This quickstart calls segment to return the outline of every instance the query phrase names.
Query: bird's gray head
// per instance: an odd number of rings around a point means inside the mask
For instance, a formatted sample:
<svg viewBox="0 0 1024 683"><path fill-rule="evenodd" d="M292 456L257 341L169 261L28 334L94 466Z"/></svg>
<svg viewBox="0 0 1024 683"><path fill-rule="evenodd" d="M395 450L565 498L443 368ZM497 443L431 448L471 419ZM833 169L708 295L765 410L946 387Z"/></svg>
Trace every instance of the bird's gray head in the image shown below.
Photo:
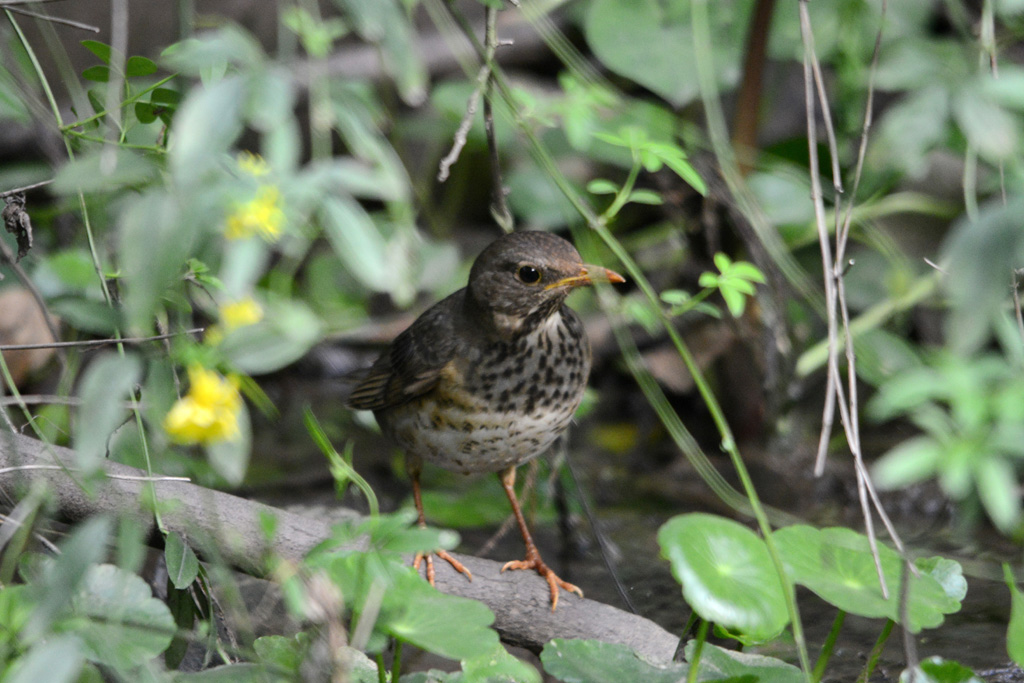
<svg viewBox="0 0 1024 683"><path fill-rule="evenodd" d="M468 288L471 303L481 314L490 316L495 329L504 336L527 333L556 312L570 292L577 287L591 285L594 281L623 282L623 277L602 267L584 264L578 252L568 241L548 233L527 231L508 234L494 241L478 256L471 269Z"/></svg>

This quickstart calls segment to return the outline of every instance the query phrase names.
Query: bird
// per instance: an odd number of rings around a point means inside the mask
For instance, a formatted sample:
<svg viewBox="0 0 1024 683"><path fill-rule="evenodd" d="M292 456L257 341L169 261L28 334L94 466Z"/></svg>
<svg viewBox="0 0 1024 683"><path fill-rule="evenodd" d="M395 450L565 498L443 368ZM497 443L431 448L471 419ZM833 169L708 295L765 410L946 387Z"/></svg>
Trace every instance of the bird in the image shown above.
<svg viewBox="0 0 1024 683"><path fill-rule="evenodd" d="M404 451L420 526L426 526L419 481L424 461L461 474L496 472L508 498L526 548L525 559L504 564L501 571L533 569L548 582L553 612L557 606L560 588L583 597L581 589L557 576L543 561L532 538L514 490L516 467L544 453L569 425L584 394L591 366L591 348L579 316L564 303L570 292L595 282L618 283L626 281L620 274L600 266L584 264L573 244L554 234L538 231L522 231L504 234L485 248L472 264L467 285L426 310L386 348L351 393L346 403L350 409L372 411L383 433ZM472 572L443 549L434 553L472 581ZM413 561L417 572L425 558L427 579L433 585L435 574L431 555L418 554Z"/></svg>

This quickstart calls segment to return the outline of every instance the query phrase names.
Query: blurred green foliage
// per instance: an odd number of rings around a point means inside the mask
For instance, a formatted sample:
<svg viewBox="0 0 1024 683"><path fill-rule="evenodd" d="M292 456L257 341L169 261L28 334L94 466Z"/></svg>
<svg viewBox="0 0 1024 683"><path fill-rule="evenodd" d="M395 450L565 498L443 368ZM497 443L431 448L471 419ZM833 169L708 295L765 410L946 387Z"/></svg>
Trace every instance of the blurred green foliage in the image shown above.
<svg viewBox="0 0 1024 683"><path fill-rule="evenodd" d="M469 120L465 148L446 185L433 180L477 86L474 65L464 77L430 73L417 42L427 16L451 39L450 6L437 0L337 0L329 17L307 1L280 8L277 52L231 22L141 55L120 55L102 41L82 41L91 61L80 74L49 79L37 55L69 46L32 44L8 9L0 74L0 123L46 128L68 153L60 163L18 162L0 166L0 191L52 177L53 205L30 207L37 239L24 269L70 337L172 337L67 360L57 390L82 405L20 406L38 436L73 445L84 484L101 475L105 457L157 473L186 474L207 485L237 485L245 480L252 446L249 405L271 415L274 407L253 378L287 368L328 335L369 321L369 304L409 308L424 291L433 298L462 285L466 271L447 237L480 216L491 178L478 172L487 144L481 116ZM983 2L979 12L956 3L890 2L883 21L880 0L807 4L836 122L838 164L854 167L869 82L880 99L852 221L847 295L862 379L879 390L868 411L875 420L907 419L921 431L884 455L874 470L881 486L899 488L934 477L965 514L981 508L1001 532L1020 538L1022 340L1012 296L1024 253L1021 238L1024 69L1006 56L1024 31L1020 1ZM496 146L516 223L536 229L594 228L606 251L631 266L639 290L618 303L651 336L699 315L721 316L708 298L718 294L733 317L758 320L768 265L729 241L698 253L705 224L687 205L706 195L709 207L735 202L706 163L691 17L697 0L593 0L569 4L564 20L580 31L589 53L582 56L534 6L520 9L560 61L543 79L511 78L498 67L493 95ZM27 532L11 542L0 565L0 658L4 680L99 680L101 673L169 681L189 638L217 644L207 595L220 567L200 564L187 538L171 533L165 540L170 594L165 605L138 578L144 542L125 521L94 518L73 529L53 558L24 552ZM375 680L389 637L462 661L462 671L430 680L539 679L536 671L499 650L489 609L436 593L399 562L399 553L454 545L452 535L412 528L408 516L374 516L361 526L339 529L335 542L367 535L371 553L346 553L326 548L281 575L293 614L318 625L293 638L269 636L246 644L221 675L242 680L301 677L318 636L335 624L366 639L341 654L354 680ZM690 516L663 526L661 545L695 613L744 642L771 637L792 622L787 593L804 584L840 610L875 618L903 619L875 581L866 540L849 529L788 528L764 539L724 518ZM804 57L796 2L779 4L767 33L772 75L762 117L778 124L745 184L757 218L802 271L781 269L797 292L821 270L801 111L785 83ZM681 668L654 668L617 647L555 641L541 658L553 676L678 679ZM729 94L744 78L742 58L756 0L708 5L714 82ZM961 605L963 581L955 562L923 560L906 616L910 630L935 626ZM778 660L734 655L696 639L685 652L704 666L696 678L755 675L785 682L810 675ZM794 349L810 348L797 372L807 376L825 365L813 347L824 335L819 304L811 297L788 299L784 313ZM495 523L483 486L456 508L445 492L432 493L439 520ZM380 59L380 78L346 76L329 67L339 46L370 44ZM347 449L339 456L311 417L308 426L343 491L350 481L374 501ZM920 670L935 680L964 680L972 674L954 663L924 662ZM882 571L892 591L901 567L895 552L881 548ZM939 318L940 335L917 334L910 310ZM28 523L45 517L41 493L18 503ZM714 548L745 548L749 564L738 568ZM1022 620L1015 617L1008 639L1019 654ZM879 25L884 23L877 71L870 62ZM681 267L683 257L706 261L692 273ZM765 584L737 581L744 568ZM940 264L938 278L921 257ZM940 183L948 165L955 182Z"/></svg>

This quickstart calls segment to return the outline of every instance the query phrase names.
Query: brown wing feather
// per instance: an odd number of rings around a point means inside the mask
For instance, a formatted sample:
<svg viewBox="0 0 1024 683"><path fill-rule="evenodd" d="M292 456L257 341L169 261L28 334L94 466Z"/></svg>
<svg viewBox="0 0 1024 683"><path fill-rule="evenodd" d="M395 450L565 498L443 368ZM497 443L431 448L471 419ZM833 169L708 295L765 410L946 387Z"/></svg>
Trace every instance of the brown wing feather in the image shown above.
<svg viewBox="0 0 1024 683"><path fill-rule="evenodd" d="M348 407L360 410L379 410L406 402L431 390L437 383L444 369L456 356L456 316L461 315L462 298L466 290L460 290L426 311L407 329L398 336L374 364L346 401Z"/></svg>

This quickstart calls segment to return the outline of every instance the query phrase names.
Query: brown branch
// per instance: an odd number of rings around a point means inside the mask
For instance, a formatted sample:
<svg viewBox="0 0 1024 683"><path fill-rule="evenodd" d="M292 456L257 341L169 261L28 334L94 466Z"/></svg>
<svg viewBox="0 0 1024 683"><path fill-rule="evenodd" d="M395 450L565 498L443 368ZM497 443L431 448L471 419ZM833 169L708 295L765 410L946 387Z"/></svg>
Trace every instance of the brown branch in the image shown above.
<svg viewBox="0 0 1024 683"><path fill-rule="evenodd" d="M152 529L153 519L140 502L143 493L152 492L166 530L180 532L197 541L197 548L210 547L234 567L253 576L268 577L268 558L274 555L297 563L315 546L331 535L328 523L188 483L174 481L152 482L111 478L87 494L62 470L18 469L3 477L4 484L25 491L38 482L49 485L62 516L71 523L101 513L137 518ZM531 572L500 572L500 563L475 557L456 555L474 574L471 583L443 562L437 563L437 587L444 592L483 601L496 615L495 627L505 642L538 651L552 638L586 638L627 645L653 661L670 662L678 644L678 638L648 620L595 601L566 596L552 613L546 581ZM0 468L58 464L71 469L75 461L73 451L16 434L0 433ZM108 475L140 476L146 473L111 461L103 464ZM261 525L261 516L270 514L277 518L276 535L268 542Z"/></svg>
<svg viewBox="0 0 1024 683"><path fill-rule="evenodd" d="M744 177L753 167L755 162L764 66L766 59L767 46L775 0L758 0L749 29L743 67L743 78L738 91L734 115L732 141L740 172Z"/></svg>

